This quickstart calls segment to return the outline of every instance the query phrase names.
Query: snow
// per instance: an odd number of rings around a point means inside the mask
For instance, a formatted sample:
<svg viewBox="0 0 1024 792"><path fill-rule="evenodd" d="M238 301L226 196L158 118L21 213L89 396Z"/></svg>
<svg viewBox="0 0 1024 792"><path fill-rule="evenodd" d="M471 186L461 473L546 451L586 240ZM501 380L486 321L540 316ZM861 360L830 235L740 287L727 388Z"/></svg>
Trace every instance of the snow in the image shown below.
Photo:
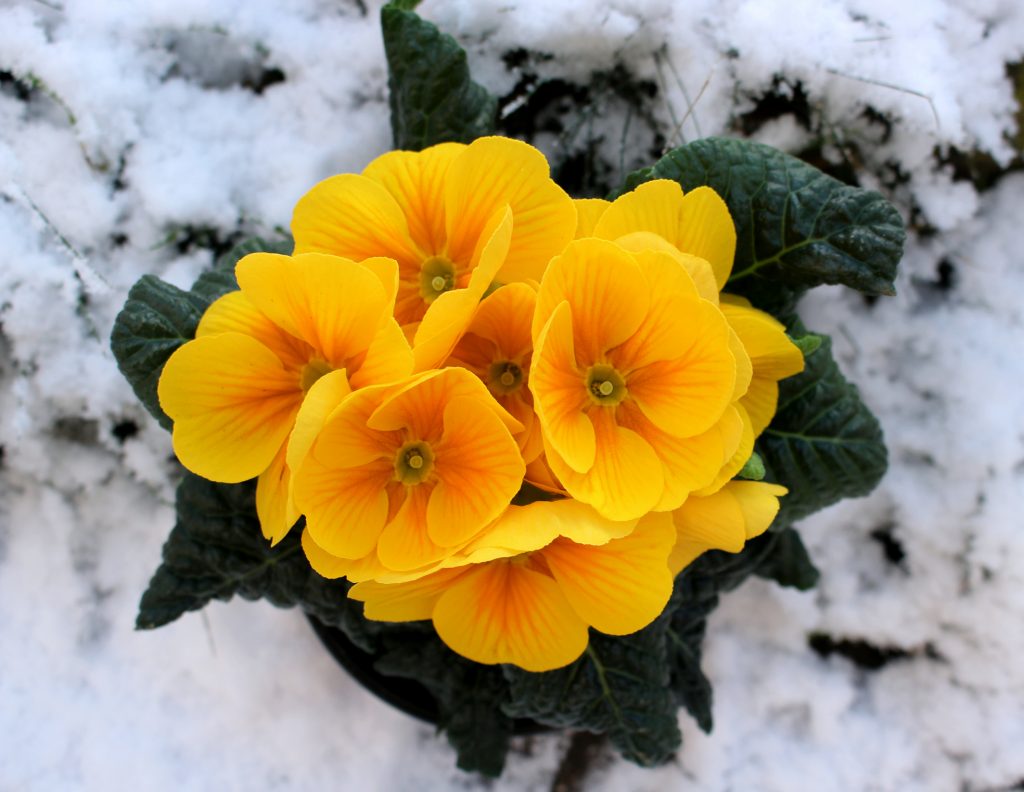
<svg viewBox="0 0 1024 792"><path fill-rule="evenodd" d="M208 248L180 244L189 229L211 228L220 239L286 226L293 203L316 179L360 167L390 145L383 53L373 3L365 16L355 0L132 2L0 0L0 70L40 84L26 101L8 80L0 90L0 446L0 680L2 789L342 788L438 790L479 786L458 771L443 736L374 700L330 660L299 614L248 602L218 603L154 633L132 632L134 610L172 522L173 466L168 437L144 412L117 371L106 340L130 284L148 272L184 287L213 259ZM501 95L517 81L500 56L518 46L553 56L534 63L542 76L579 80L618 61L662 89L655 112L674 142L722 132L766 90L801 85L822 128L858 145L862 181L887 188L901 210L932 230L910 238L896 297L873 303L841 289L819 289L801 305L807 326L833 335L839 362L884 424L892 469L874 495L817 514L799 526L823 575L818 589L805 595L753 580L725 600L710 625L705 666L715 685L715 731L706 737L682 714L685 748L675 763L650 772L617 760L593 770L588 789L1006 790L1024 780L1024 593L1024 413L1019 390L1024 377L1024 268L1018 240L1024 175L1011 175L981 195L940 161L949 148L975 149L1007 164L1015 107L1004 65L1024 57L1024 7L1012 0L892 2L886 0L568 1L426 0L420 11L463 41L477 79ZM496 791L549 787L568 741L557 735L518 742ZM808 648L811 633L900 651L902 656L872 671ZM784 115L757 130L757 138L794 152L809 141L807 129ZM903 560L886 560L878 531L900 544ZM270 68L285 75L258 93L248 87ZM952 266L952 289L937 286L939 262ZM609 135L604 154L618 164L619 134ZM129 420L139 431L120 441L112 429Z"/></svg>

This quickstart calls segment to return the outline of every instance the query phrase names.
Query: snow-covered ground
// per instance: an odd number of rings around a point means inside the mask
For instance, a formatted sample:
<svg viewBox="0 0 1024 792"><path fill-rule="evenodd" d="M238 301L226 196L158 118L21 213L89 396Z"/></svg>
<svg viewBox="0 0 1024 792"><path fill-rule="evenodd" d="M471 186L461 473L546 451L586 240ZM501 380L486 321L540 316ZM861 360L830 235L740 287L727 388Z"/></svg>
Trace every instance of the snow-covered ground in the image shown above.
<svg viewBox="0 0 1024 792"><path fill-rule="evenodd" d="M0 661L0 789L471 789L480 782L458 772L444 738L371 698L329 659L299 614L245 602L218 603L154 633L133 633L134 610L172 523L170 439L138 406L107 350L110 327L131 283L148 272L185 287L212 260L211 246L287 224L294 201L315 181L334 172L359 169L390 144L384 62L374 4L349 0L0 0ZM895 297L873 303L840 289L819 289L801 305L808 326L833 335L842 366L883 421L892 469L873 496L837 506L800 526L823 575L818 590L804 595L754 580L726 599L710 625L705 664L716 690L714 733L706 737L682 714L685 748L674 764L649 772L617 760L594 768L587 787L599 790L1003 790L1024 785L1024 291L1024 174L1008 175L982 194L944 165L951 145L1009 165L1016 106L1004 65L1024 58L1024 7L1016 0L746 0L564 0L427 0L419 10L465 43L477 79L501 96L518 81L501 56L519 46L553 56L533 61L541 76L578 81L617 62L660 87L653 111L671 143L724 132L767 91L802 86L814 132L785 114L759 127L756 137L795 152L819 134L826 157L854 150L861 183L884 188L914 226ZM567 745L566 737L546 736L519 743L496 790L531 790L549 787ZM619 137L608 132L607 160L618 163ZM622 129L612 112L595 123Z"/></svg>

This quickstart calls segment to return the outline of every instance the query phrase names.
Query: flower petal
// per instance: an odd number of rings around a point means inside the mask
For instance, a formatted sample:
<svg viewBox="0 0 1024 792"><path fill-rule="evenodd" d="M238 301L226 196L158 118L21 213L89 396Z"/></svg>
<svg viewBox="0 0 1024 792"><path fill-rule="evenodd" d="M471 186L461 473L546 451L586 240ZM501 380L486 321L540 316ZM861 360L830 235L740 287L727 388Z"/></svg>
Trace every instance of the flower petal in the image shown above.
<svg viewBox="0 0 1024 792"><path fill-rule="evenodd" d="M223 295L211 304L204 313L196 330L196 339L227 332L235 332L252 337L264 345L279 358L286 368L301 369L314 355L312 348L305 342L281 329L265 315L239 290Z"/></svg>
<svg viewBox="0 0 1024 792"><path fill-rule="evenodd" d="M704 432L718 420L731 400L735 387L737 364L729 345L729 329L717 308L706 301L693 299L686 303L686 311L670 323L674 326L678 353L675 358L656 361L635 370L627 375L627 385L630 395L649 419L662 430L679 437L691 436ZM623 361L640 358L639 353L621 352Z"/></svg>
<svg viewBox="0 0 1024 792"><path fill-rule="evenodd" d="M709 262L719 288L723 287L731 271L735 254L736 237L734 224L724 201L709 187L698 187L685 195L677 183L667 180L654 180L638 186L635 190L619 197L603 214L595 229L595 235L607 239L615 239L637 231L648 231L660 235L682 252L691 254Z"/></svg>
<svg viewBox="0 0 1024 792"><path fill-rule="evenodd" d="M401 571L415 570L429 565L446 557L452 550L437 544L430 538L428 531L427 510L432 487L428 484L422 483L405 487L405 499L398 511L382 532L377 547L378 557L383 565L390 570Z"/></svg>
<svg viewBox="0 0 1024 792"><path fill-rule="evenodd" d="M681 505L690 493L710 484L735 450L739 442L742 424L737 412L730 407L719 422L706 432L687 438L677 438L662 431L650 422L636 406L621 405L616 417L620 425L633 430L648 442L662 463L664 478L664 490L661 498L653 508L658 511L672 510Z"/></svg>
<svg viewBox="0 0 1024 792"><path fill-rule="evenodd" d="M468 396L450 400L444 408L444 430L441 440L434 447L437 482L430 497L426 514L429 537L440 546L453 546L468 540L501 514L521 486L525 468L518 445L502 422L486 403Z"/></svg>
<svg viewBox="0 0 1024 792"><path fill-rule="evenodd" d="M592 507L570 498L560 500L534 502L524 506L511 506L493 523L456 554L455 559L458 563L474 564L541 549L562 535L579 544L600 545L629 534L635 528L636 520L613 521L601 516Z"/></svg>
<svg viewBox="0 0 1024 792"><path fill-rule="evenodd" d="M301 537L301 546L313 570L323 577L329 579L337 579L345 576L349 568L353 562L348 559L342 559L331 555L318 546L311 536L308 528L304 528Z"/></svg>
<svg viewBox="0 0 1024 792"><path fill-rule="evenodd" d="M364 614L367 619L391 622L404 622L430 619L438 600L457 578L467 571L463 568L439 571L413 581L385 584L374 581L360 582L350 589L348 597L364 603Z"/></svg>
<svg viewBox="0 0 1024 792"><path fill-rule="evenodd" d="M223 333L190 341L175 351L165 366L158 383L158 396L162 408L174 422L173 445L178 458L190 470L212 481L237 483L259 475L271 464L290 432L303 395L296 374L285 370L277 356L255 339L239 333Z"/></svg>
<svg viewBox="0 0 1024 792"><path fill-rule="evenodd" d="M529 386L534 398L534 406L546 440L572 470L582 474L593 466L596 449L594 427L584 411L589 402L583 373L577 368L573 343L571 308L567 302L563 302L554 311L538 338L530 374Z"/></svg>
<svg viewBox="0 0 1024 792"><path fill-rule="evenodd" d="M507 250L512 231L512 215L508 207L503 207L491 234L472 272L467 287L453 289L440 295L429 305L415 333L413 347L415 368L416 372L425 371L440 365L451 353L460 338L470 324L484 294L494 278Z"/></svg>
<svg viewBox="0 0 1024 792"><path fill-rule="evenodd" d="M398 323L393 318L387 318L371 341L367 350L352 379L353 387L360 388L372 385L394 383L411 375L413 370L414 360L413 351Z"/></svg>
<svg viewBox="0 0 1024 792"><path fill-rule="evenodd" d="M652 509L662 497L664 486L663 466L649 443L638 434L617 424L612 408L596 408L591 413L595 432L596 448L594 465L586 474L580 474L569 467L551 446L546 448L549 464L570 494L575 498L591 505L602 515L612 520L629 520L638 518Z"/></svg>
<svg viewBox="0 0 1024 792"><path fill-rule="evenodd" d="M330 555L344 559L359 559L372 552L387 520L389 504L387 486L393 477L392 465L380 463L358 467L340 468L327 465L317 458L318 440L295 478L293 489L295 502L306 518L307 528L314 543Z"/></svg>
<svg viewBox="0 0 1024 792"><path fill-rule="evenodd" d="M327 373L316 381L307 392L297 413L293 429L287 443L287 467L294 472L299 471L313 443L323 427L328 417L352 391L344 368Z"/></svg>
<svg viewBox="0 0 1024 792"><path fill-rule="evenodd" d="M513 229L510 246L499 276L500 281L539 280L549 260L563 249L573 236L577 223L576 211L571 199L550 178L548 165L543 155L533 147L519 141L498 137L483 137L473 142L455 158L448 171L445 193L445 207L449 258L457 263L470 260L487 223L496 210L509 204L513 215Z"/></svg>
<svg viewBox="0 0 1024 792"><path fill-rule="evenodd" d="M383 185L366 176L351 174L340 174L320 182L301 198L294 209L291 226L295 242L294 254L325 253L358 261L375 256L384 256L395 259L403 267L418 267L424 256L411 237L407 220L399 204Z"/></svg>
<svg viewBox="0 0 1024 792"><path fill-rule="evenodd" d="M595 236L594 230L598 221L611 202L597 198L591 199L573 199L577 212L577 225L575 235L576 239Z"/></svg>
<svg viewBox="0 0 1024 792"><path fill-rule="evenodd" d="M692 254L709 262L720 290L724 287L732 271L735 256L736 242L735 226L727 206L721 197L711 187L701 186L689 192L683 197L682 225L674 242L681 252Z"/></svg>
<svg viewBox="0 0 1024 792"><path fill-rule="evenodd" d="M540 552L564 594L580 618L601 632L616 635L625 635L646 627L662 612L672 593L673 579L667 565L667 559L676 539L676 532L668 514L650 514L642 519L629 535L598 546L576 544L566 539L559 539Z"/></svg>
<svg viewBox="0 0 1024 792"><path fill-rule="evenodd" d="M633 255L609 241L589 238L574 241L549 264L540 285L532 331L535 341L557 306L565 300L571 305L573 324L573 338L579 363L585 367L596 363L606 351L624 342L637 331L649 309L648 285Z"/></svg>
<svg viewBox="0 0 1024 792"><path fill-rule="evenodd" d="M751 421L753 433L756 439L768 427L777 410L779 387L776 381L754 376L746 392L739 402L745 408Z"/></svg>
<svg viewBox="0 0 1024 792"><path fill-rule="evenodd" d="M756 376L777 381L800 372L804 369L804 360L801 351L786 335L784 326L769 314L753 308L723 302L721 308L723 315L740 338L750 357Z"/></svg>
<svg viewBox="0 0 1024 792"><path fill-rule="evenodd" d="M257 514L263 535L275 545L285 537L301 516L291 498L291 476L285 460L286 445L282 445L280 450L269 467L258 478L255 497Z"/></svg>
<svg viewBox="0 0 1024 792"><path fill-rule="evenodd" d="M396 201L406 219L411 237L420 249L432 254L439 254L444 250L445 236L444 186L450 165L467 146L457 143L441 143L418 152L404 151L392 151L378 157L364 169L363 175L382 185Z"/></svg>
<svg viewBox="0 0 1024 792"><path fill-rule="evenodd" d="M742 422L742 432L736 450L711 483L707 486L694 493L700 496L707 496L717 491L735 476L743 467L753 452L755 439L752 424L748 414L741 404L737 403L732 406L741 418Z"/></svg>
<svg viewBox="0 0 1024 792"><path fill-rule="evenodd" d="M719 301L719 291L711 265L706 260L690 254L680 252L677 248L662 237L652 232L638 231L625 235L614 240L616 244L636 254L646 251L655 251L666 253L678 262L689 274L697 290L699 296L717 305Z"/></svg>
<svg viewBox="0 0 1024 792"><path fill-rule="evenodd" d="M366 420L366 424L369 428L380 431L408 430L413 438L433 442L439 440L442 434L444 405L455 398L466 397L483 402L502 421L509 432L523 431L523 426L494 400L480 379L467 370L459 368L447 368L418 375L390 389L386 397Z"/></svg>
<svg viewBox="0 0 1024 792"><path fill-rule="evenodd" d="M355 377L357 367L352 361L365 353L380 328L391 315L388 295L378 275L350 260L314 253L290 257L266 253L254 253L243 258L236 266L236 275L243 292L258 309L284 330L308 343L334 368L348 368L350 379Z"/></svg>
<svg viewBox="0 0 1024 792"><path fill-rule="evenodd" d="M710 549L717 549L733 553L739 552L744 546L746 539L745 522L743 512L736 498L726 487L713 494L702 497L691 497L678 509L672 513L680 541L700 543Z"/></svg>
<svg viewBox="0 0 1024 792"><path fill-rule="evenodd" d="M573 610L557 583L550 577L521 563L499 560L476 566L453 583L437 602L432 617L439 636L453 650L473 661L486 664L513 663L529 671L545 671L568 665L581 655L588 643L587 626Z"/></svg>
<svg viewBox="0 0 1024 792"><path fill-rule="evenodd" d="M746 481L733 480L725 487L736 499L742 511L745 525L745 538L749 540L764 533L770 526L781 507L778 499L788 493L787 488L766 482Z"/></svg>

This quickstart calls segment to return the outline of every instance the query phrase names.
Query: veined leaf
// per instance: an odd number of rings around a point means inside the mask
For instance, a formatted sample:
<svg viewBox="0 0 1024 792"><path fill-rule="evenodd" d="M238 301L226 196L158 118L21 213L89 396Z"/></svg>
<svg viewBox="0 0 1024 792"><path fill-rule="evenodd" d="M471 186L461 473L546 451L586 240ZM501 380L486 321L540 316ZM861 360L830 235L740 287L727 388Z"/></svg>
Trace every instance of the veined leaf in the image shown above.
<svg viewBox="0 0 1024 792"><path fill-rule="evenodd" d="M815 587L820 574L812 562L799 534L793 528L787 527L779 531L770 553L765 557L754 571L758 576L776 581L780 585L805 591Z"/></svg>
<svg viewBox="0 0 1024 792"><path fill-rule="evenodd" d="M511 701L505 712L515 717L525 717L553 726L607 733L612 743L625 758L643 766L653 766L666 762L680 746L681 738L676 717L677 704L674 697L664 695L671 677L666 647L667 616L662 616L646 629L625 637L611 637L592 631L588 649L576 662L564 668L541 673L530 673L513 666L504 666L511 693Z"/></svg>
<svg viewBox="0 0 1024 792"><path fill-rule="evenodd" d="M789 494L780 499L781 509L775 521L775 525L786 525L845 498L865 495L875 487L887 468L887 453L878 421L861 400L856 387L843 377L831 354L831 340L824 336L821 346L807 358L805 371L780 382L778 409L770 425L757 441L756 447L766 466L766 480L783 484L789 488Z"/></svg>
<svg viewBox="0 0 1024 792"><path fill-rule="evenodd" d="M190 291L186 292L151 275L143 276L130 290L125 305L115 320L111 336L111 348L120 369L141 402L165 429L171 429L172 422L160 407L157 392L159 377L166 362L176 349L194 337L197 325L209 304L224 294L238 288L234 275L234 266L240 258L252 252L262 251L288 253L294 248L291 238L269 241L253 238L239 244L218 260L214 267L200 276Z"/></svg>
<svg viewBox="0 0 1024 792"><path fill-rule="evenodd" d="M327 581L312 571L301 549L298 529L273 548L263 536L255 512L255 482L219 485L187 472L178 489L176 500L176 523L163 549L163 559L141 600L136 626L140 629L151 629L170 623L188 611L200 609L213 599L227 600L236 594L247 599L263 598L280 607L302 606L326 623L348 630L353 618L361 619L360 606L347 599L347 584L340 581Z"/></svg>
<svg viewBox="0 0 1024 792"><path fill-rule="evenodd" d="M474 138L493 133L498 101L482 87L471 80L465 52L452 37L439 31L436 26L420 18L412 9L413 2L390 3L381 10L381 17L385 49L389 70L389 99L395 149L420 150L441 142L471 142Z"/></svg>
<svg viewBox="0 0 1024 792"><path fill-rule="evenodd" d="M821 284L842 284L869 294L894 295L893 283L905 240L903 222L895 208L876 192L846 185L796 158L768 146L744 140L709 138L690 143L668 152L653 166L634 173L627 180L623 193L646 181L662 178L677 181L686 191L707 184L723 197L736 224L737 246L735 262L727 291L748 296L759 307L775 311L791 308L797 296L808 288Z"/></svg>

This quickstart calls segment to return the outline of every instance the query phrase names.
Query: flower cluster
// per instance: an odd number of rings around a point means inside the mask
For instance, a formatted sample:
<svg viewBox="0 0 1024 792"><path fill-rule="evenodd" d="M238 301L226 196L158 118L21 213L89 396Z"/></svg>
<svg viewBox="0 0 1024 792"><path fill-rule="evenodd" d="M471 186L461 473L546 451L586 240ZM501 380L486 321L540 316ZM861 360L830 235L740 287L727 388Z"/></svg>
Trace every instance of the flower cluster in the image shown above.
<svg viewBox="0 0 1024 792"><path fill-rule="evenodd" d="M238 289L210 305L194 338L171 356L158 383L161 406L174 421L173 448L185 467L211 480L232 483L257 477L257 510L265 536L277 543L304 516L302 544L313 568L326 577L347 577L368 618L391 621L430 619L451 649L480 663L513 663L534 672L568 665L586 649L589 628L622 636L651 623L667 604L675 574L709 547L736 552L773 521L783 486L735 479L776 410L779 380L803 369L803 357L776 319L720 291L730 274L737 239L725 202L707 187L684 194L676 182L652 181L615 200L572 200L551 180L544 156L523 142L494 137L380 156L360 174L337 175L315 186L294 209L294 254L251 253L236 265Z"/></svg>

